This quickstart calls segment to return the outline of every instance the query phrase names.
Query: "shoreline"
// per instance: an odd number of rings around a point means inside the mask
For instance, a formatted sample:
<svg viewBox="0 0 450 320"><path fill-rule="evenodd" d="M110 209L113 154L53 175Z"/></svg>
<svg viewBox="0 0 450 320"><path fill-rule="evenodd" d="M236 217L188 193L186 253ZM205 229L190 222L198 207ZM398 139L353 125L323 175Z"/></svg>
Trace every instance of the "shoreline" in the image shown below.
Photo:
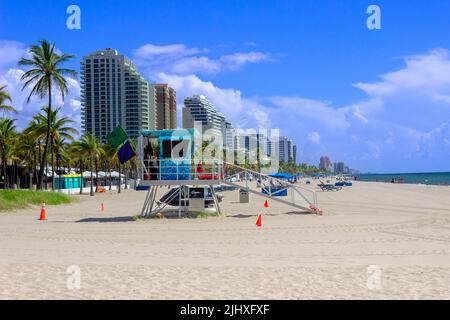
<svg viewBox="0 0 450 320"><path fill-rule="evenodd" d="M450 187L450 183L446 184L429 184L417 182L409 182L397 183L393 183L389 181L385 181L359 180L350 180L353 182L359 182L376 183L380 183L394 185L407 185L426 186L445 187Z"/></svg>

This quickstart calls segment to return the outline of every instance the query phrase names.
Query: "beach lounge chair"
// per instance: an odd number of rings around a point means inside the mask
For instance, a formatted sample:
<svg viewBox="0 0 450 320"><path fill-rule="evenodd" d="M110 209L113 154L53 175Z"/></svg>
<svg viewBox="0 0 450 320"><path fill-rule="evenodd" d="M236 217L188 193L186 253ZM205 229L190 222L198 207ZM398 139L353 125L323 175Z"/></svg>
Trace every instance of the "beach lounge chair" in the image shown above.
<svg viewBox="0 0 450 320"><path fill-rule="evenodd" d="M318 185L321 189L323 191L329 192L330 191L338 191L342 189L342 187L333 185L334 184L326 184L321 181L320 182Z"/></svg>

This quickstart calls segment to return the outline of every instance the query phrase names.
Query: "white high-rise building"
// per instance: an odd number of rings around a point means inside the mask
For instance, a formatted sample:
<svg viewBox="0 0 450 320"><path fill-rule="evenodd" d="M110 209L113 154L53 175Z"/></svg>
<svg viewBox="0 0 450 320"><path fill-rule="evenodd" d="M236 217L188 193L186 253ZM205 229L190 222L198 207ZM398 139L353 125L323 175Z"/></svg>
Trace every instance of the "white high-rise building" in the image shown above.
<svg viewBox="0 0 450 320"><path fill-rule="evenodd" d="M110 48L97 51L83 58L81 66L82 125L83 132L90 132L104 141L109 133L119 124L125 129L130 137L138 137L141 131L154 129L156 125L155 110L156 102L154 92L150 87L150 83L142 77L132 61L115 50Z"/></svg>
<svg viewBox="0 0 450 320"><path fill-rule="evenodd" d="M279 161L284 163L291 162L296 162L297 158L296 155L297 151L297 147L296 146L291 139L290 139L286 137L280 137L279 140Z"/></svg>
<svg viewBox="0 0 450 320"><path fill-rule="evenodd" d="M237 132L230 122L226 121L225 126L226 133L225 140L224 145L225 143L225 148L231 151L238 151L240 148L240 140L237 134Z"/></svg>
<svg viewBox="0 0 450 320"><path fill-rule="evenodd" d="M208 130L213 135L222 137L224 146L227 142L227 137L226 130L228 122L223 114L217 110L214 106L205 96L199 95L193 95L195 96L186 98L184 102L183 115L183 128L194 128L196 122L201 123L203 132L204 133Z"/></svg>

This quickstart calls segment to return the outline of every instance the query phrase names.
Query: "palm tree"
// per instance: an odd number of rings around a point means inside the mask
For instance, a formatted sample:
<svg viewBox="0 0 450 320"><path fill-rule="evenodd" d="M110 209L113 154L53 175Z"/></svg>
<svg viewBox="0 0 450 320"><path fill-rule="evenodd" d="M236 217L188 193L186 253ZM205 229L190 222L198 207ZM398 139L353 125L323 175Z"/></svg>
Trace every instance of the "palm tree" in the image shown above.
<svg viewBox="0 0 450 320"><path fill-rule="evenodd" d="M2 168L4 180L4 188L6 189L8 180L7 173L7 161L11 158L14 146L14 141L16 134L15 120L4 118L0 119L0 159L2 163Z"/></svg>
<svg viewBox="0 0 450 320"><path fill-rule="evenodd" d="M134 184L134 189L136 190L137 187L138 171L140 164L139 160L137 156L136 156L129 160L129 162L131 171L131 175L133 176ZM134 150L137 150L138 145L136 139L132 139L131 138L130 143Z"/></svg>
<svg viewBox="0 0 450 320"><path fill-rule="evenodd" d="M34 173L34 177L37 185L39 183L39 179L37 169L38 165L41 161L42 147L42 142L45 138L47 128L46 121L41 122L35 118L30 122L28 126L23 132L28 135L33 139L36 146L34 156L33 154L34 160L34 165L33 169Z"/></svg>
<svg viewBox="0 0 450 320"><path fill-rule="evenodd" d="M16 109L12 106L6 104L7 101L12 102L12 99L9 93L5 91L6 85L0 85L0 110L4 110L9 111L16 113L17 113Z"/></svg>
<svg viewBox="0 0 450 320"><path fill-rule="evenodd" d="M109 144L105 144L103 147L104 152L102 157L103 163L105 167L105 173L108 172L109 174L109 181L108 186L109 184L109 190L113 189L112 188L112 168L115 167L118 161L117 158L117 154L118 150L114 148Z"/></svg>
<svg viewBox="0 0 450 320"><path fill-rule="evenodd" d="M45 113L43 114L41 113L34 117L37 123L43 123L47 122L47 115L50 114L51 123L50 124L50 143L52 175L52 190L54 190L54 186L55 170L54 165L55 155L55 151L58 153L58 150L55 150L55 146L55 141L59 140L61 142L65 140L72 141L74 140L73 134L78 134L78 130L70 125L75 122L67 117L59 117L60 107L50 112L48 106L46 106L41 109Z"/></svg>
<svg viewBox="0 0 450 320"><path fill-rule="evenodd" d="M90 195L94 197L93 182L93 175L94 163L99 159L102 154L101 143L95 136L90 133L85 133L80 139L80 140L76 142L77 147L80 152L81 153L88 158L90 167L91 174Z"/></svg>
<svg viewBox="0 0 450 320"><path fill-rule="evenodd" d="M60 68L61 64L74 57L73 55L65 54L60 55L55 52L55 45L50 43L46 40L41 40L38 45L34 45L30 48L31 58L23 58L19 61L19 65L32 68L21 77L21 81L25 81L23 88L24 89L32 85L32 89L27 99L28 103L33 95L37 95L42 99L48 95L47 133L46 134L43 155L40 163L38 188L42 190L43 184L43 178L45 162L47 157L51 131L52 93L52 86L56 85L60 92L63 100L68 91L67 82L63 75L69 75L76 76L76 71L65 68Z"/></svg>
<svg viewBox="0 0 450 320"><path fill-rule="evenodd" d="M29 188L32 189L32 176L31 172L36 168L36 147L35 138L32 132L23 132L20 136L18 140L17 146L17 150L18 154L23 161L27 164L29 176Z"/></svg>
<svg viewBox="0 0 450 320"><path fill-rule="evenodd" d="M74 141L70 146L68 151L69 153L70 159L74 162L75 166L78 164L80 169L80 195L82 194L83 190L83 171L84 167L85 157L83 153L83 149L81 145L80 141Z"/></svg>

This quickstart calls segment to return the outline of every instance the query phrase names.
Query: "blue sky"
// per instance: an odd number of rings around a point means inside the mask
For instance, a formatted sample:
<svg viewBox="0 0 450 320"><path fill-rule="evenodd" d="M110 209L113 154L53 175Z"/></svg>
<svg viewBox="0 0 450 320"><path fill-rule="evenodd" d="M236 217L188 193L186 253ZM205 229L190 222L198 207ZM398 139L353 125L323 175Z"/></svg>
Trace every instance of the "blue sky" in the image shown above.
<svg viewBox="0 0 450 320"><path fill-rule="evenodd" d="M359 170L377 172L450 171L450 36L448 38L450 2L445 0L387 1L328 0L276 1L53 1L0 0L0 83L7 83L20 112L19 123L24 125L42 102L34 100L30 105L24 103L17 79L22 71L13 61L26 53L26 47L44 37L55 42L59 50L77 55L71 66L78 70L81 57L100 48L112 47L136 61L141 71L149 80L169 82L177 89L180 106L185 96L202 92L238 126L280 128L282 133L293 138L299 146L299 161L317 164L320 154L329 155L333 161L342 161ZM79 84L74 78L69 97L62 105L66 114L79 119ZM367 7L372 4L380 5L382 16L382 30L370 30L366 28ZM66 25L66 9L72 3L81 7L81 30L67 30Z"/></svg>

